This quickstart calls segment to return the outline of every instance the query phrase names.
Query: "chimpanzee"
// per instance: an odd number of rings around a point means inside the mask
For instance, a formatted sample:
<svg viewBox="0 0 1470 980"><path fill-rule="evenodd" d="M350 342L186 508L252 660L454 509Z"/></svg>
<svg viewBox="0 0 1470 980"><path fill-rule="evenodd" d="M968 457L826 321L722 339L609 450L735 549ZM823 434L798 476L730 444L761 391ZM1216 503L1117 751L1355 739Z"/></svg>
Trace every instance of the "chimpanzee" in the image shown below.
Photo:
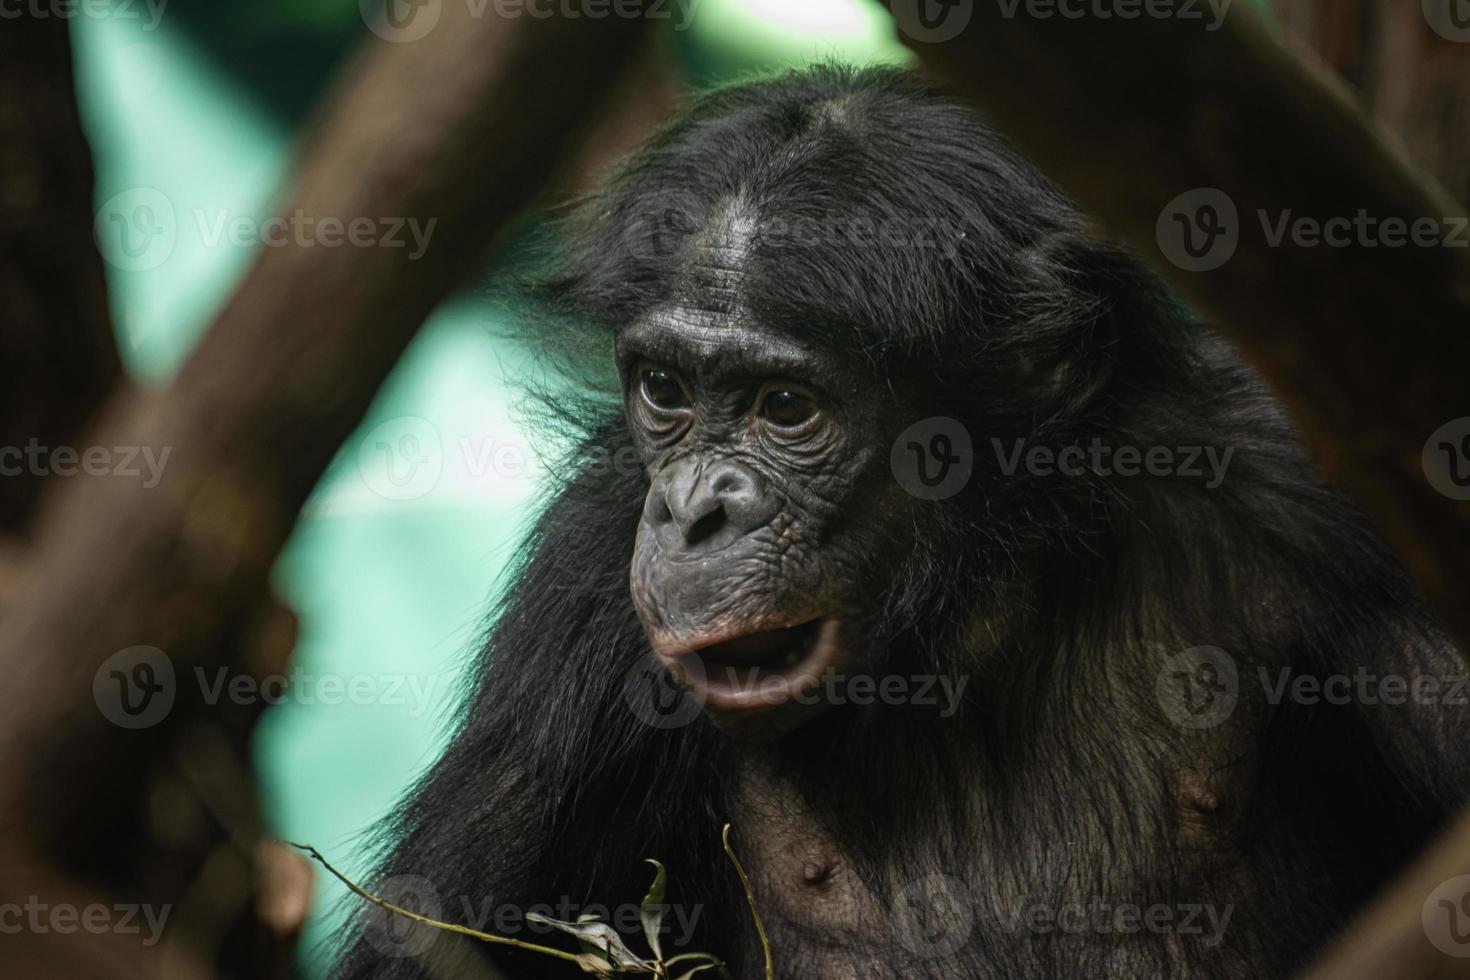
<svg viewBox="0 0 1470 980"><path fill-rule="evenodd" d="M1362 513L1314 474L1291 421L1244 362L966 107L908 71L826 65L714 91L654 137L569 219L557 264L531 284L527 333L572 380L546 395L547 419L577 436L499 602L456 736L392 821L378 888L412 883L443 920L574 951L576 943L535 918L605 917L641 902L656 858L669 870L663 956L708 951L737 979L764 976L764 944L720 834L728 821L780 978L1276 978L1299 969L1461 804L1470 768L1462 662ZM575 963L444 934L388 934L375 916L349 937L336 976L388 978L581 975Z"/></svg>

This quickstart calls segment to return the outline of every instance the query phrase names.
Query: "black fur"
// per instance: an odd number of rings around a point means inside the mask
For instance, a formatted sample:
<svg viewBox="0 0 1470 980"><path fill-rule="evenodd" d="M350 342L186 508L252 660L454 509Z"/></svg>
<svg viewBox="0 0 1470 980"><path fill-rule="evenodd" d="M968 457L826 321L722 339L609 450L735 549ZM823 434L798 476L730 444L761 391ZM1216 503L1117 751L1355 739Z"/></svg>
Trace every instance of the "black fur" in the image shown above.
<svg viewBox="0 0 1470 980"><path fill-rule="evenodd" d="M737 978L761 975L749 914L718 840L727 819L753 870L780 977L1284 977L1300 966L1462 801L1467 756L1463 705L1268 704L1257 670L1452 676L1464 671L1386 549L1351 504L1316 480L1287 418L1254 376L1129 258L1093 240L1075 209L973 115L898 71L823 68L714 93L654 140L580 212L566 263L539 291L556 316L537 321L534 334L584 379L606 379L614 327L700 285L684 259L713 216L734 206L757 222L859 213L962 230L940 248L763 239L745 261L741 290L758 323L870 363L877 398L890 384L916 413L959 418L976 438L976 473L968 489L918 520L873 621L895 673L970 676L962 711L950 718L918 706L835 709L771 746L730 742L702 718L672 730L645 726L624 701L625 682L648 654L628 593L628 564L648 479L634 466L608 464L629 442L615 390L593 388L559 415L580 429L582 450L530 535L499 608L458 736L394 821L382 876L420 875L430 880L450 921L466 922L466 909L637 903L656 857L670 869L670 902L702 911L685 948L721 954ZM1229 477L1216 489L1190 479L1004 475L990 440L1076 445L1097 436L1112 445L1234 448ZM1169 657L1203 644L1227 650L1240 669L1240 705L1222 726L1197 730L1171 724L1155 687ZM354 932L335 976L389 980L449 975L488 952L511 977L578 976L567 964L443 937L426 957L388 956ZM1175 928L1139 932L1027 928L1023 915L1092 900L1173 909ZM897 905L939 874L964 901L949 923L962 946L925 956ZM1219 942L1182 927L1191 904L1231 913ZM812 852L837 856L837 882L791 883Z"/></svg>

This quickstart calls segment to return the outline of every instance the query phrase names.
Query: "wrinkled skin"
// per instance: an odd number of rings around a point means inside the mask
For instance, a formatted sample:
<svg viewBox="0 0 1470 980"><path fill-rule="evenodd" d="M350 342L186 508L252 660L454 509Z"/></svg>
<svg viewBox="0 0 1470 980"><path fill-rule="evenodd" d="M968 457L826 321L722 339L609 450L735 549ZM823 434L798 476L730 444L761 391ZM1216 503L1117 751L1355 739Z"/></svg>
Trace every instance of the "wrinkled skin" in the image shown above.
<svg viewBox="0 0 1470 980"><path fill-rule="evenodd" d="M863 599L873 593L875 557L907 517L907 501L893 491L886 454L899 418L890 398L871 398L872 380L842 358L752 326L737 314L673 308L659 311L618 335L617 353L630 427L651 481L639 528L630 579L634 603L654 650L725 730L742 735L777 735L825 707L818 683L825 672L837 679L864 663Z"/></svg>

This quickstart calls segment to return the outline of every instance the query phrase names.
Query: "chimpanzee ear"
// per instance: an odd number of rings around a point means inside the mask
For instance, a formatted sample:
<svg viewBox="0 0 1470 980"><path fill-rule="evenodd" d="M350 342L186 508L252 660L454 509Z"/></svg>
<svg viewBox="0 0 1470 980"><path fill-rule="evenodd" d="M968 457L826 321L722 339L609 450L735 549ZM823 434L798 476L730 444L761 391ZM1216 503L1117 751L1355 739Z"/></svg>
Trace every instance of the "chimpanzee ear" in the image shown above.
<svg viewBox="0 0 1470 980"><path fill-rule="evenodd" d="M1114 375L1114 363L1104 343L1094 343L1097 334L1090 333L1080 339L1075 350L1060 356L1050 365L1042 382L1047 386L1047 399L1068 415L1080 415L1107 389Z"/></svg>
<svg viewBox="0 0 1470 980"><path fill-rule="evenodd" d="M1119 258L1109 250L1073 233L1046 236L1017 253L1013 317L1027 325L1017 345L1019 375L1042 404L1063 412L1080 412L1106 389L1115 371L1114 349L1119 336L1118 316L1123 315L1113 291L1120 286L1107 272Z"/></svg>

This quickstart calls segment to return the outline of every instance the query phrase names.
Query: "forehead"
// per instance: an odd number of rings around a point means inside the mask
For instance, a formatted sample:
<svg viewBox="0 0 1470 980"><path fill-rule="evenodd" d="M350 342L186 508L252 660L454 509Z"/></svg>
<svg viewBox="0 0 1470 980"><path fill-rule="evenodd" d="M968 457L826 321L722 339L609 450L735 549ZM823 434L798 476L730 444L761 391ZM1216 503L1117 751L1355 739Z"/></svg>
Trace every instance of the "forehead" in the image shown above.
<svg viewBox="0 0 1470 980"><path fill-rule="evenodd" d="M655 309L617 332L616 345L620 363L636 355L669 364L691 373L722 374L789 374L810 375L816 371L819 359L817 350L778 330L756 322L756 318L738 308L710 310L677 303Z"/></svg>
<svg viewBox="0 0 1470 980"><path fill-rule="evenodd" d="M815 352L807 345L752 312L750 261L759 236L756 210L739 194L720 202L700 228L683 243L684 254L674 278L668 299L617 331L616 341L621 361L632 353L670 364L691 373L740 374L804 373L814 368Z"/></svg>

